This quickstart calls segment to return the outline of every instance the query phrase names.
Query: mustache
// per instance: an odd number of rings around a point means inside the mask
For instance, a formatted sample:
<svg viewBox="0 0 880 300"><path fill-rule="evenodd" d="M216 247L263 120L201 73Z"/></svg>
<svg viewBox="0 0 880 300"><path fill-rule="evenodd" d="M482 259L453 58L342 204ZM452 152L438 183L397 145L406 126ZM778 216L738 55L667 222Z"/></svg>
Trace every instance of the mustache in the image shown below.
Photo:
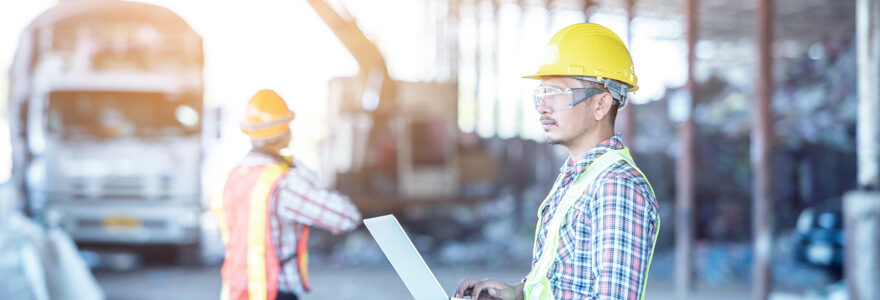
<svg viewBox="0 0 880 300"><path fill-rule="evenodd" d="M543 116L540 118L540 122L542 123L546 123L545 122L550 124L553 125L557 124L556 120L553 119L548 116Z"/></svg>

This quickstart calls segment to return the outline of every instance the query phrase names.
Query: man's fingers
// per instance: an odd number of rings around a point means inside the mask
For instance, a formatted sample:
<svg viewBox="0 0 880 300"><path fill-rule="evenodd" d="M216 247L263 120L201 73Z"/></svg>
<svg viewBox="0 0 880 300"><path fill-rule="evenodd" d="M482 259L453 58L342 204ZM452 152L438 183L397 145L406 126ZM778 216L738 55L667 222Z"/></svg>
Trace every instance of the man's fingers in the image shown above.
<svg viewBox="0 0 880 300"><path fill-rule="evenodd" d="M480 299L480 296L484 288L485 282L486 281L481 281L475 284L474 285L471 294L471 298L474 299Z"/></svg>
<svg viewBox="0 0 880 300"><path fill-rule="evenodd" d="M455 292L454 297L458 298L462 297L464 293L462 292L467 288L466 285L466 281L469 279L462 279L456 288Z"/></svg>
<svg viewBox="0 0 880 300"><path fill-rule="evenodd" d="M455 297L458 298L469 296L474 300L481 299L494 299L511 298L506 296L505 289L510 288L505 284L492 279L484 279L483 281L468 278L461 281L456 291Z"/></svg>
<svg viewBox="0 0 880 300"><path fill-rule="evenodd" d="M474 285L479 280L468 278L465 279L461 280L457 289L456 290L456 298L461 298L461 297L470 295L470 291L471 291Z"/></svg>
<svg viewBox="0 0 880 300"><path fill-rule="evenodd" d="M497 286L494 280L490 279L486 279L475 284L474 285L471 295L472 299L480 299L482 293L486 293L486 296L490 297L484 297L481 299L493 298L489 295L488 290L492 288L496 288Z"/></svg>
<svg viewBox="0 0 880 300"><path fill-rule="evenodd" d="M488 286L484 288L484 292L482 293L482 297L477 299L484 299L499 300L503 300L503 298L497 296L496 294L500 294L500 292L497 292L497 288L492 286Z"/></svg>

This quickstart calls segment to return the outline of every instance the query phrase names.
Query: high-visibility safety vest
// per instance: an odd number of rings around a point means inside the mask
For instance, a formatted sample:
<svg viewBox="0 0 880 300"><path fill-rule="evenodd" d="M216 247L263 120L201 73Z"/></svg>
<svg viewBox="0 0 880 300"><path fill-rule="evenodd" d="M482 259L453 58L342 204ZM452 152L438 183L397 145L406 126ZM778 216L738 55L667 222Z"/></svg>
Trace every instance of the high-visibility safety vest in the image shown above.
<svg viewBox="0 0 880 300"><path fill-rule="evenodd" d="M599 157L582 173L578 177L562 198L561 202L557 207L554 214L549 223L540 257L528 275L524 287L524 295L527 300L551 300L555 298L547 276L558 255L558 246L561 227L564 223L569 210L586 191L590 184L594 182L602 172L618 161L624 161L638 171L644 179L644 173L635 165L627 148L613 150L605 153ZM533 252L537 250L537 239L543 225L541 210L550 200L561 183L562 175L556 181L549 194L539 207ZM648 271L659 231L659 219L654 237L648 263L645 271L642 289L642 300L644 297L644 289L647 281ZM653 196L653 188L648 184Z"/></svg>
<svg viewBox="0 0 880 300"><path fill-rule="evenodd" d="M277 294L281 263L276 255L269 219L272 212L269 208L270 199L279 181L289 168L284 164L256 166L239 166L231 172L220 195L214 195L211 206L217 218L226 252L221 274L223 283L223 288L220 298L224 300L274 300ZM297 261L304 290L309 291L307 262L308 263L307 243L309 226L304 226L297 244Z"/></svg>

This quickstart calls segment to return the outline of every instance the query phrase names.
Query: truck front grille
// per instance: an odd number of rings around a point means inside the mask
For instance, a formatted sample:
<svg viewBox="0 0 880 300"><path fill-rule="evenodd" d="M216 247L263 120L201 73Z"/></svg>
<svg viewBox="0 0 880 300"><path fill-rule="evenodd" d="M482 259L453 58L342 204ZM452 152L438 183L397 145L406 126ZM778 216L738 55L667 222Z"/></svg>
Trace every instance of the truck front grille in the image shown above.
<svg viewBox="0 0 880 300"><path fill-rule="evenodd" d="M138 194L142 192L144 188L144 183L142 178L136 177L105 177L101 183L101 189L104 194Z"/></svg>

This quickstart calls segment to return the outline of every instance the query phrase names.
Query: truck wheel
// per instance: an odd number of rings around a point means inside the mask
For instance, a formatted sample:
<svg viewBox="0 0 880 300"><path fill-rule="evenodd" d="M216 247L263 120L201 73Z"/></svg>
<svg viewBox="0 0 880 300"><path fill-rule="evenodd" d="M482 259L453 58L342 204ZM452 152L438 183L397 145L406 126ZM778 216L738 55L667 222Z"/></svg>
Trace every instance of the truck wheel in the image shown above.
<svg viewBox="0 0 880 300"><path fill-rule="evenodd" d="M176 260L178 265L187 266L200 266L204 263L202 262L201 247L201 243L195 243L197 244L183 245L177 246L176 253Z"/></svg>

